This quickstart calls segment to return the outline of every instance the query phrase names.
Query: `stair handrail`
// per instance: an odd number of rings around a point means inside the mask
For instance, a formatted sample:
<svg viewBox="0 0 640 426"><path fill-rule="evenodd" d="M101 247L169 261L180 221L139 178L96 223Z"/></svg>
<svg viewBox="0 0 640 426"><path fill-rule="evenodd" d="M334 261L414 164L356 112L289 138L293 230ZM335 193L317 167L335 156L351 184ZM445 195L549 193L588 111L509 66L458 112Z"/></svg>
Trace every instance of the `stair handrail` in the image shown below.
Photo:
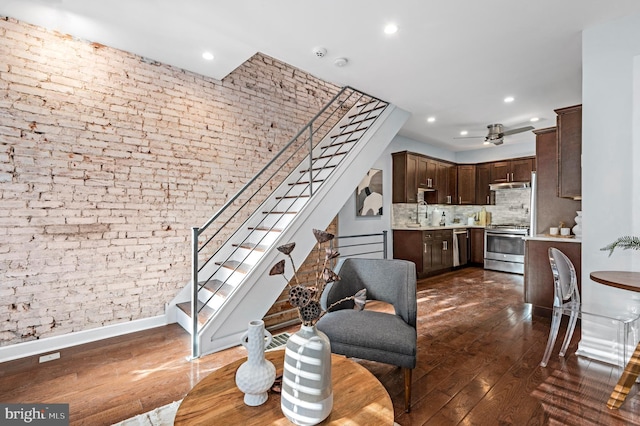
<svg viewBox="0 0 640 426"><path fill-rule="evenodd" d="M309 184L310 196L313 195L313 137L314 133L321 129L339 108L337 108L314 130L314 123L342 96L349 90L353 91L342 101L343 105L354 93L358 95L360 100L364 97L380 102L381 100L349 86L344 86L321 109L318 113L293 136L288 143L284 146L248 181L230 198L200 227L192 227L192 259L191 282L192 292L191 296L192 342L192 358L199 358L198 319L199 314L198 301L198 293L200 289L198 283L198 275L203 266L198 266L198 256L201 250L211 242L218 234L235 216L249 201L249 199L242 204L236 212L232 214L220 228L199 247L198 243L200 235L225 212L279 159L288 151L305 132L309 132L308 140L310 165L309 174ZM266 184L267 179L253 194L257 194ZM299 151L304 143L290 155L289 159ZM270 178L283 168L282 166L272 174ZM212 256L204 262L205 266L213 257Z"/></svg>

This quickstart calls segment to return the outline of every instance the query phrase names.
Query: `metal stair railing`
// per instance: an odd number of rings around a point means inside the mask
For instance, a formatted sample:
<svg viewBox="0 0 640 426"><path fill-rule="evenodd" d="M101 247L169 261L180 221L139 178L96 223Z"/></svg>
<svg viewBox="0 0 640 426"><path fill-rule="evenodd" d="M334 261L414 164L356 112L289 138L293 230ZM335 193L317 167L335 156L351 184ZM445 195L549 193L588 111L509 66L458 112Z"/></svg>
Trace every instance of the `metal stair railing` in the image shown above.
<svg viewBox="0 0 640 426"><path fill-rule="evenodd" d="M388 240L388 231L384 230L379 233L364 234L337 236L329 242L330 249L340 252L340 259L352 257L371 257L375 255L384 259L388 258L387 244Z"/></svg>
<svg viewBox="0 0 640 426"><path fill-rule="evenodd" d="M264 241L269 232L277 231L276 226L284 216L297 213L289 210L299 198L311 199L324 180L321 176L324 170L337 167L331 162L339 157L343 157L384 110L388 103L347 86L341 89L273 158L218 210L202 227L192 227L191 303L190 303L192 351L192 358L199 358L199 347L198 332L201 314L211 299L219 293L223 293L229 277L240 271L243 261L232 261L241 249L246 251L245 260L253 254L262 250ZM216 256L225 243L235 236L255 211L290 174L297 169L307 155L309 165L279 198L268 211L262 212L263 217L252 229L266 232L259 240L249 243L251 232L234 244L234 249L221 260L217 259L206 278L201 277L203 270ZM320 147L319 155L313 156L318 141L325 139L335 127L346 118L347 122L341 125L337 134L331 135L332 142ZM227 278L219 283L212 279L223 268L231 269ZM199 300L199 293L205 288L212 293L204 303ZM355 106L359 107L358 113L344 117ZM271 216L276 216L271 225L264 223ZM283 200L291 201L288 208ZM203 323L209 319L202 318Z"/></svg>

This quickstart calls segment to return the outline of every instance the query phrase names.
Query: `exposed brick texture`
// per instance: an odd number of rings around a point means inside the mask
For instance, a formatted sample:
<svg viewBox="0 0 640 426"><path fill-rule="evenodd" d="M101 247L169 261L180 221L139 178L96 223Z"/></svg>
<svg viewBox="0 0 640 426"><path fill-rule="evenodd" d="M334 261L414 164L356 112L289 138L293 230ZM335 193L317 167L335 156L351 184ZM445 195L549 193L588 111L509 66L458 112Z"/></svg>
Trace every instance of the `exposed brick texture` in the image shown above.
<svg viewBox="0 0 640 426"><path fill-rule="evenodd" d="M164 307L189 280L190 227L200 225L239 188L338 91L337 87L263 54L256 54L221 82L102 45L79 40L9 18L0 18L0 242L0 346L164 314Z"/></svg>

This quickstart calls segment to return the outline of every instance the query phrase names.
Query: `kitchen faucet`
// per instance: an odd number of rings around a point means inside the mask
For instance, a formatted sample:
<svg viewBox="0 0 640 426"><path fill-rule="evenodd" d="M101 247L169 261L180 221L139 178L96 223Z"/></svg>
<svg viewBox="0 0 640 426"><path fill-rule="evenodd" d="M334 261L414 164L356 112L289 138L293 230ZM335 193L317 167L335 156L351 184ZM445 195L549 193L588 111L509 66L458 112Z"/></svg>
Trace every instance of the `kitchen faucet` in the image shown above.
<svg viewBox="0 0 640 426"><path fill-rule="evenodd" d="M419 224L420 224L419 213L419 206L421 205L426 205L425 218L428 219L428 204L426 201L422 200L418 200L416 204L416 223Z"/></svg>

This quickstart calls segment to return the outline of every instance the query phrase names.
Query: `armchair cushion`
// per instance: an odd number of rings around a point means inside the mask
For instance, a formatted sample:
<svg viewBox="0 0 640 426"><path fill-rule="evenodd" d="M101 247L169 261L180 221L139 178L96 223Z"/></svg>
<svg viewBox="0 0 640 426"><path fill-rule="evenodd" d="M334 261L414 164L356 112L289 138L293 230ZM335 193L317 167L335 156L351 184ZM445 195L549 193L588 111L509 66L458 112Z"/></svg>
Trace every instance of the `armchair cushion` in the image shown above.
<svg viewBox="0 0 640 426"><path fill-rule="evenodd" d="M360 311L349 309L343 309L324 316L317 324L318 328L330 337L332 352L352 357L385 363L407 368L414 368L416 363L416 329L410 326L405 322L399 316L375 311Z"/></svg>

